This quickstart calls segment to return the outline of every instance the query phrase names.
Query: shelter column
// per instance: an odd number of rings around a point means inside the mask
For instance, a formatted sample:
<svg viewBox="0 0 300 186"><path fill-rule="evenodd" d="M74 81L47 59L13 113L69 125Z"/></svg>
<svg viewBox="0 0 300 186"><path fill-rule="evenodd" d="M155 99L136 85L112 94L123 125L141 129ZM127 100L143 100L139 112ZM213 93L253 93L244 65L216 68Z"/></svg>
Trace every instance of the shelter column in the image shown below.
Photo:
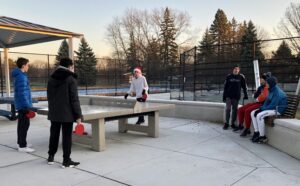
<svg viewBox="0 0 300 186"><path fill-rule="evenodd" d="M6 90L6 94L7 92L6 96L9 97L10 95L10 79L9 68L8 53L8 48L4 48L4 58L5 74Z"/></svg>
<svg viewBox="0 0 300 186"><path fill-rule="evenodd" d="M73 47L73 38L71 37L72 38L68 38L69 53L69 58L73 60L74 60Z"/></svg>

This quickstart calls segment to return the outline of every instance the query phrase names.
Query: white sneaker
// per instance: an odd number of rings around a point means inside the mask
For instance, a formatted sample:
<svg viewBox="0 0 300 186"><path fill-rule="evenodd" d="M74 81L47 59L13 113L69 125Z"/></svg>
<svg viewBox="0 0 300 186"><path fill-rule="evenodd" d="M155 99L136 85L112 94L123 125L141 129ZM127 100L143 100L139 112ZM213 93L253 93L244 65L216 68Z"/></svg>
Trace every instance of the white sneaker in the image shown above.
<svg viewBox="0 0 300 186"><path fill-rule="evenodd" d="M21 152L34 152L35 150L31 148L27 147L21 148L19 146L18 151Z"/></svg>
<svg viewBox="0 0 300 186"><path fill-rule="evenodd" d="M27 144L27 147L32 148L34 146L31 144ZM18 149L19 148L19 144L17 144Z"/></svg>

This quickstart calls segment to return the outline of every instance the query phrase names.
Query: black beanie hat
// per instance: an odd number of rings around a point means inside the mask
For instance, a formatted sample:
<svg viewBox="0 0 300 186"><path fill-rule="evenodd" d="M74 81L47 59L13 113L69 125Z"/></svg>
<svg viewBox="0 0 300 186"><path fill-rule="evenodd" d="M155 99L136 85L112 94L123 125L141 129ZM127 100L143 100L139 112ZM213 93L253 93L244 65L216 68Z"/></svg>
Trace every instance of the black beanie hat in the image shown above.
<svg viewBox="0 0 300 186"><path fill-rule="evenodd" d="M67 68L70 66L72 66L74 64L72 60L69 58L62 58L60 61L59 65Z"/></svg>
<svg viewBox="0 0 300 186"><path fill-rule="evenodd" d="M267 80L270 76L271 78L271 72L266 72L268 73L263 73L261 76L262 79Z"/></svg>

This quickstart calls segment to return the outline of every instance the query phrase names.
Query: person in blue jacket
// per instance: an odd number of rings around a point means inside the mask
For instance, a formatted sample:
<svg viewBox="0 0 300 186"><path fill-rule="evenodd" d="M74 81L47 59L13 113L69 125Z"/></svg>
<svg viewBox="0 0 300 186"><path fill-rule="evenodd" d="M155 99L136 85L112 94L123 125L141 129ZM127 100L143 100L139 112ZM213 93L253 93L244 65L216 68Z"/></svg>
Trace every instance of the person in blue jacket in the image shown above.
<svg viewBox="0 0 300 186"><path fill-rule="evenodd" d="M254 142L263 143L267 142L268 139L265 135L265 129L264 118L268 116L277 115L282 115L287 106L287 100L286 95L276 84L276 78L272 76L266 80L269 87L269 93L267 98L264 103L260 108L255 110L251 112L251 117L253 124L254 130L254 134L252 138L253 143Z"/></svg>
<svg viewBox="0 0 300 186"><path fill-rule="evenodd" d="M28 117L26 115L32 107L32 100L30 86L28 78L26 74L24 74L28 71L29 67L29 60L25 58L18 58L16 62L17 66L12 72L12 76L14 79L14 101L15 107L18 112L17 136L17 142L19 146L17 151L24 152L34 152L34 150L35 149L28 147L32 145L27 144L26 137L27 139L27 133L30 125L30 121Z"/></svg>

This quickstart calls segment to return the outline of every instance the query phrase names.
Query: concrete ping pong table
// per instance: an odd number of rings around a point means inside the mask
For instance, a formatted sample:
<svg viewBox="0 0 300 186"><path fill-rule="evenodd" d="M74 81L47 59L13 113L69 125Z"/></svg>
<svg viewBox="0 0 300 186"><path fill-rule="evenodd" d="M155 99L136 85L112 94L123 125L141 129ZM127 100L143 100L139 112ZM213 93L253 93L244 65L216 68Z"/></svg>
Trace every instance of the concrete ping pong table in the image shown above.
<svg viewBox="0 0 300 186"><path fill-rule="evenodd" d="M118 128L119 132L124 133L128 131L135 131L145 133L149 136L155 138L159 137L159 111L166 109L174 109L176 105L170 104L166 104L143 102L136 102L136 100L132 99L125 100L121 98L108 97L100 96L80 96L80 100L84 123L89 123L92 127L92 135L79 135L73 134L73 142L76 143L91 146L92 149L96 151L101 151L105 150L106 146L105 139L105 122L107 121L118 120ZM128 118L140 116L141 115L148 115L148 126L144 125L138 125L128 124ZM48 111L48 107L43 109L39 109L38 113L43 115L47 115Z"/></svg>

